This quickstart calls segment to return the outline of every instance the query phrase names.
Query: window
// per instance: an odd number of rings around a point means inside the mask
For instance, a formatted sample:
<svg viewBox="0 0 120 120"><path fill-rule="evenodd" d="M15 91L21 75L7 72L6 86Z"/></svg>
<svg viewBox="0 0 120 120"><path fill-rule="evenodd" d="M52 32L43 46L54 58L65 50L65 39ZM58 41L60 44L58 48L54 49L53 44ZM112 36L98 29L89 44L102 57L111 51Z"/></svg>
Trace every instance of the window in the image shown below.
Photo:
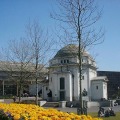
<svg viewBox="0 0 120 120"><path fill-rule="evenodd" d="M96 86L96 89L98 89L98 86Z"/></svg>
<svg viewBox="0 0 120 120"><path fill-rule="evenodd" d="M84 80L84 74L82 77L82 80Z"/></svg>
<svg viewBox="0 0 120 120"><path fill-rule="evenodd" d="M63 60L59 61L62 63L69 63L69 60Z"/></svg>
<svg viewBox="0 0 120 120"><path fill-rule="evenodd" d="M69 60L67 60L67 63L69 63Z"/></svg>
<svg viewBox="0 0 120 120"><path fill-rule="evenodd" d="M48 89L48 87L46 87L46 92Z"/></svg>
<svg viewBox="0 0 120 120"><path fill-rule="evenodd" d="M62 76L62 78L60 78L60 90L63 89L65 89L65 80Z"/></svg>

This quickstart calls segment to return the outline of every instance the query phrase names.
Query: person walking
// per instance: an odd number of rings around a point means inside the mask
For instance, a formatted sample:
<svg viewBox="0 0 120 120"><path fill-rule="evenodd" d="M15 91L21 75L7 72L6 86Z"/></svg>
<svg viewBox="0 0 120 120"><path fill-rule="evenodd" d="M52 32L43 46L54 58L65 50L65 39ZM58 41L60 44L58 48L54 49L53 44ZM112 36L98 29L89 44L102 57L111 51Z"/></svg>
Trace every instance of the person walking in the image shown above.
<svg viewBox="0 0 120 120"><path fill-rule="evenodd" d="M13 101L16 102L16 96L13 96Z"/></svg>

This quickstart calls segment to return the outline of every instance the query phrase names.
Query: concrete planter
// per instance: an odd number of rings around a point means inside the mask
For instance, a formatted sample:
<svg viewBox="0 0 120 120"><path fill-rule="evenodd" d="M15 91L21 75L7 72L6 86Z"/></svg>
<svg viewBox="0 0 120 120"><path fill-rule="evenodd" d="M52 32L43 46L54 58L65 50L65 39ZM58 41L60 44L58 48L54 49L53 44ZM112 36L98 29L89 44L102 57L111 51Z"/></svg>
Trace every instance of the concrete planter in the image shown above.
<svg viewBox="0 0 120 120"><path fill-rule="evenodd" d="M66 107L66 101L59 101L59 107L64 108Z"/></svg>
<svg viewBox="0 0 120 120"><path fill-rule="evenodd" d="M4 99L0 99L0 102L4 102Z"/></svg>
<svg viewBox="0 0 120 120"><path fill-rule="evenodd" d="M47 101L39 101L39 106L43 106L46 102Z"/></svg>

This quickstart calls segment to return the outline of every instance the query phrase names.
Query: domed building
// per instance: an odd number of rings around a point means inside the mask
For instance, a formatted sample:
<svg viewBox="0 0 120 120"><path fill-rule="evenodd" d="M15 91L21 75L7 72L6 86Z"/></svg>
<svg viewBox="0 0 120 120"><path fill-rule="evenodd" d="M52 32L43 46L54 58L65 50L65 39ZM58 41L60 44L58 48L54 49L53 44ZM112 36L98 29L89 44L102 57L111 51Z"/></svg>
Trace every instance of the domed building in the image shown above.
<svg viewBox="0 0 120 120"><path fill-rule="evenodd" d="M58 51L54 58L50 60L49 71L49 88L52 92L52 100L55 101L78 101L79 99L80 92L79 73L79 67L78 50L78 46L73 44L69 44ZM82 79L81 83L82 89L82 94L83 100L91 101L92 100L98 100L102 98L108 99L107 98L107 78L104 76L100 77L102 76L97 77L97 68L96 63L89 53L85 51L83 51L82 54Z"/></svg>

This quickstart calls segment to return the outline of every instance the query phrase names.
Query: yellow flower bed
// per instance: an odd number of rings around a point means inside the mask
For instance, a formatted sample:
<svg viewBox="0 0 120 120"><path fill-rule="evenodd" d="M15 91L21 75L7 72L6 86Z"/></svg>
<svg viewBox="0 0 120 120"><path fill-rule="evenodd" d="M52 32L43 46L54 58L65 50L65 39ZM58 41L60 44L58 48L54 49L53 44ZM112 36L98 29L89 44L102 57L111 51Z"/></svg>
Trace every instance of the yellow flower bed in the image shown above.
<svg viewBox="0 0 120 120"><path fill-rule="evenodd" d="M69 114L65 112L59 111L55 109L49 108L51 109L45 109L41 107L35 105L29 104L18 104L12 103L10 104L0 103L0 109L4 111L4 113L10 113L14 120L103 120L99 118L92 118L92 117L88 115L89 116L82 115L80 116L73 113L69 113Z"/></svg>

